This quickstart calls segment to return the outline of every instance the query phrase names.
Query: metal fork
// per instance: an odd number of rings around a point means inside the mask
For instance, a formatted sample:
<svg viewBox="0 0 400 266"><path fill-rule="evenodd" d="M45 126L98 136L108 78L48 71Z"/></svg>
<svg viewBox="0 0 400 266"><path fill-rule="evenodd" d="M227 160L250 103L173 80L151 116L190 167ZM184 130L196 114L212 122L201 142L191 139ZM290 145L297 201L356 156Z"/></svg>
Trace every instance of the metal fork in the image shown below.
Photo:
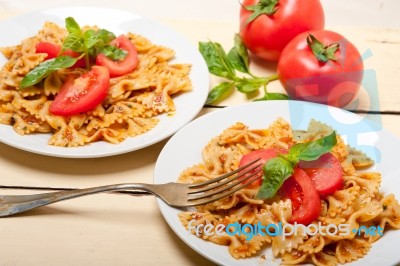
<svg viewBox="0 0 400 266"><path fill-rule="evenodd" d="M61 201L103 192L124 191L133 191L140 190L148 192L151 195L157 196L170 206L177 207L186 207L206 204L228 196L245 187L254 181L261 177L261 164L257 159L233 171L204 182L188 184L182 183L151 184L137 183L116 184L82 189L77 189L66 191L62 191L29 195L10 195L0 196L0 217L4 217L23 212L39 207Z"/></svg>

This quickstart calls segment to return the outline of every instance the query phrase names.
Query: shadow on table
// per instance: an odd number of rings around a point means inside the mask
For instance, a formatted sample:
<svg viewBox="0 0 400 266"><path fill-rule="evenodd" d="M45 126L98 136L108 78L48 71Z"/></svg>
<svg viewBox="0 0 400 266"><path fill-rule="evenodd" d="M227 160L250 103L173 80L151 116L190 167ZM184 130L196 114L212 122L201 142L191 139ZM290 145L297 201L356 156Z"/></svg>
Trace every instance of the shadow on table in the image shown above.
<svg viewBox="0 0 400 266"><path fill-rule="evenodd" d="M6 162L10 165L17 165L28 170L67 175L74 175L85 176L110 174L123 172L138 168L144 167L155 163L159 154L166 142L166 140L143 149L124 154L101 158L77 159L52 157L43 155L36 154L20 150L0 143L0 161L2 160Z"/></svg>

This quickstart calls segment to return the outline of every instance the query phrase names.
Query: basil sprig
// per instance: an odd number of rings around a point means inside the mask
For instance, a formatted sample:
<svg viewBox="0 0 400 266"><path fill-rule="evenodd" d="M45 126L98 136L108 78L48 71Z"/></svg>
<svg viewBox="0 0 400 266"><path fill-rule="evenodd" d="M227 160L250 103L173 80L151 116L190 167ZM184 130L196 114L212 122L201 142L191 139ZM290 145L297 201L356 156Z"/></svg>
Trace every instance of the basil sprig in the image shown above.
<svg viewBox="0 0 400 266"><path fill-rule="evenodd" d="M208 67L209 72L217 76L223 77L232 80L236 79L235 71L234 70L234 65L230 61L227 56L227 55L222 47L219 43L211 42L199 42L199 49L205 60Z"/></svg>
<svg viewBox="0 0 400 266"><path fill-rule="evenodd" d="M322 155L330 151L337 143L335 130L329 135L307 143L299 143L292 146L289 150L288 154L282 154L277 157L270 159L263 167L264 177L263 182L256 196L259 199L267 199L273 197L282 185L284 181L292 175L295 167L299 161L313 161L318 159Z"/></svg>
<svg viewBox="0 0 400 266"><path fill-rule="evenodd" d="M67 50L71 50L80 54L76 59L70 56L60 55L52 59L44 61L25 75L20 84L20 88L23 89L38 83L53 72L63 68L68 68L72 66L81 58L85 58L85 62L88 69L90 66L90 58L95 58L98 54L103 53L112 60L119 60L125 58L127 54L126 51L114 46L109 43L117 37L111 32L104 29L94 30L90 29L82 32L82 30L77 22L71 17L66 17L65 23L68 34L64 40L61 49L61 53Z"/></svg>
<svg viewBox="0 0 400 266"><path fill-rule="evenodd" d="M249 57L247 49L240 38L239 34L235 34L234 39L234 45L228 53L226 53L222 46L218 43L210 41L208 42L199 42L199 50L206 62L209 72L214 75L221 77L227 80L214 87L209 93L206 103L207 104L213 103L221 100L231 92L236 87L241 92L246 94L251 97L253 93L258 91L260 87L264 87L264 96L255 100L273 100L288 99L287 95L279 93L268 93L266 86L272 81L278 79L278 76L275 74L268 77L257 77L250 72L249 65ZM246 75L244 76L238 76L237 71Z"/></svg>
<svg viewBox="0 0 400 266"><path fill-rule="evenodd" d="M20 88L25 88L31 86L40 82L40 81L51 73L55 71L63 68L67 68L73 66L77 62L78 58L74 58L70 56L58 56L58 57L45 61L41 63L27 74L22 80L20 84Z"/></svg>
<svg viewBox="0 0 400 266"><path fill-rule="evenodd" d="M85 31L82 31L79 25L72 17L65 18L66 27L68 34L63 43L62 48L62 52L69 49L78 53L84 54L86 65L89 65L89 60L90 56L94 57L101 53L106 53L104 54L114 60L122 59L126 56L127 52L109 44L109 43L117 37L113 33L109 31L104 29L94 30L90 29Z"/></svg>

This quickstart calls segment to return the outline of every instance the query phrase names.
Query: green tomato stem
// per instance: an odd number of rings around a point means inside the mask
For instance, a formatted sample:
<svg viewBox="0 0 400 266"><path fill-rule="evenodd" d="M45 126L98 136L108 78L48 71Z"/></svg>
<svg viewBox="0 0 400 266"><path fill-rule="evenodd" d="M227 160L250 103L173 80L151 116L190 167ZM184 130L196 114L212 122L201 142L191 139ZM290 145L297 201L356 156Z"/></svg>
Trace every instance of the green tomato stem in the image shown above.
<svg viewBox="0 0 400 266"><path fill-rule="evenodd" d="M279 76L278 74L272 74L272 75L264 79L266 79L266 85L272 81L276 80L280 77Z"/></svg>
<svg viewBox="0 0 400 266"><path fill-rule="evenodd" d="M267 85L271 82L276 80L279 79L279 75L277 74L271 74L273 75L268 76L270 77L262 78L264 81L263 90L264 88L264 93L266 94L268 93L267 89Z"/></svg>

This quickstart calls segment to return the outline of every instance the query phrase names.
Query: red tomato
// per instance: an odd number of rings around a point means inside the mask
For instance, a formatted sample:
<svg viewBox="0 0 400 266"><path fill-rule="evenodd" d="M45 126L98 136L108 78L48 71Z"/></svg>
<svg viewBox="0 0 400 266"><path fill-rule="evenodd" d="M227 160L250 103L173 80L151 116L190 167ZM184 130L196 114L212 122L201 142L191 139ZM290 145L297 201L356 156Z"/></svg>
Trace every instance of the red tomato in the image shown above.
<svg viewBox="0 0 400 266"><path fill-rule="evenodd" d="M96 58L96 64L107 67L109 71L111 77L121 76L133 71L137 67L138 63L138 59L136 47L134 45L125 35L121 35L114 40L111 44L112 44L123 50L127 51L127 56L123 59L118 61L114 61L110 59L103 54L99 54Z"/></svg>
<svg viewBox="0 0 400 266"><path fill-rule="evenodd" d="M343 188L343 171L340 163L338 159L331 153L326 153L317 160L308 162L302 161L298 163L298 167L302 168L307 174L310 178L315 188L320 196L324 197L333 193L337 190Z"/></svg>
<svg viewBox="0 0 400 266"><path fill-rule="evenodd" d="M265 60L273 61L277 61L283 49L294 37L303 32L311 30L319 30L324 28L325 19L323 9L319 0L280 0L276 6L276 12L270 15L263 14L247 24L249 18L254 12L246 9L243 7L253 6L259 3L259 0L244 0L240 12L240 35L246 47L256 56Z"/></svg>
<svg viewBox="0 0 400 266"><path fill-rule="evenodd" d="M356 47L341 35L331 31L321 30L323 31L313 31L300 34L296 37L287 45L282 53L278 63L278 71L279 79L289 95L292 99L296 99L327 104L338 107L342 107L348 104L354 99L358 92L363 75L363 64L362 59ZM307 37L311 34L323 44L328 45L335 43L339 43L339 48L334 54L337 60L329 60L325 63L318 60L307 43Z"/></svg>
<svg viewBox="0 0 400 266"><path fill-rule="evenodd" d="M46 58L44 59L46 60L54 58L58 56L61 50L61 46L47 42L39 42L36 46L36 53L46 53L48 54ZM81 58L71 67L74 68L79 67L83 69L86 65L84 59L85 58ZM78 57L80 53L77 53L71 50L67 50L62 53L62 55L67 55L73 57Z"/></svg>
<svg viewBox="0 0 400 266"><path fill-rule="evenodd" d="M93 66L91 70L77 79L69 78L56 96L50 107L50 112L56 115L65 116L77 114L88 111L93 109L104 100L107 95L109 87L110 79L107 67L97 66Z"/></svg>
<svg viewBox="0 0 400 266"><path fill-rule="evenodd" d="M261 150L256 150L247 154L243 155L239 163L239 168L258 159L261 159L256 163L261 163L262 166L261 166L257 168L248 174L252 174L260 170L267 161L273 158L278 156L278 154L284 154L288 152L284 150L270 149L259 149ZM249 185L246 187L251 188L253 188L261 185L262 181L261 175L260 178ZM242 170L245 171L247 170Z"/></svg>
<svg viewBox="0 0 400 266"><path fill-rule="evenodd" d="M299 168L296 167L292 176L287 179L283 184L280 190L280 192L284 198L289 198L292 203L292 215L289 221L291 223L297 223L307 225L314 221L319 217L321 208L321 203L320 198L318 193L314 187L311 180L305 172Z"/></svg>
<svg viewBox="0 0 400 266"><path fill-rule="evenodd" d="M60 52L61 48L61 46L57 45L47 42L40 42L36 44L36 53L46 53L47 55L48 56L44 59L46 60L51 59L57 57Z"/></svg>

